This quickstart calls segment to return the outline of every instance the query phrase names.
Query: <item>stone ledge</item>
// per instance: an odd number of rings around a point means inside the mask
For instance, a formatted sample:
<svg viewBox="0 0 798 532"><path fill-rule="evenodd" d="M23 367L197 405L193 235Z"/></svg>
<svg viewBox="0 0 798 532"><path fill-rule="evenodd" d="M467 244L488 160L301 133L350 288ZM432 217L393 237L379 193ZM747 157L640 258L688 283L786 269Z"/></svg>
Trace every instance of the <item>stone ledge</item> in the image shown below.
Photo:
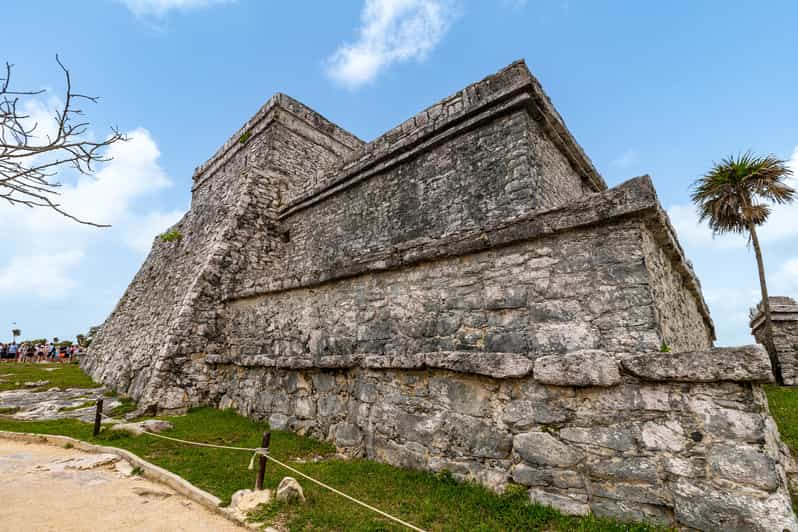
<svg viewBox="0 0 798 532"><path fill-rule="evenodd" d="M621 361L622 368L626 373L645 380L662 381L706 382L728 381L745 382L774 382L774 376L769 356L763 347L758 344L738 347L719 347L701 351L673 353L647 353L630 356Z"/></svg>
<svg viewBox="0 0 798 532"><path fill-rule="evenodd" d="M617 386L622 383L624 374L644 380L699 383L724 381L766 383L775 381L767 352L759 344L739 347L720 347L701 351L674 353L652 352L628 355L619 361L616 355L600 350L587 350L535 358L520 353L457 351L427 352L410 354L390 355L367 353L322 356L315 359L308 357L276 357L268 354L248 355L237 357L215 354L206 354L204 362L209 365L232 365L249 368L300 369L385 369L400 370L439 369L500 379L530 377L541 384L559 386L586 387L592 386L605 387Z"/></svg>
<svg viewBox="0 0 798 532"><path fill-rule="evenodd" d="M281 369L350 369L354 368L371 369L443 369L461 373L481 375L497 378L520 378L532 373L533 361L522 354L497 352L449 351L451 352L434 352L399 355L389 355L362 353L349 355L327 356L320 357L316 360L306 357L275 357L265 354L237 357L215 354L207 354L203 362L209 365L233 365L241 367L263 367Z"/></svg>

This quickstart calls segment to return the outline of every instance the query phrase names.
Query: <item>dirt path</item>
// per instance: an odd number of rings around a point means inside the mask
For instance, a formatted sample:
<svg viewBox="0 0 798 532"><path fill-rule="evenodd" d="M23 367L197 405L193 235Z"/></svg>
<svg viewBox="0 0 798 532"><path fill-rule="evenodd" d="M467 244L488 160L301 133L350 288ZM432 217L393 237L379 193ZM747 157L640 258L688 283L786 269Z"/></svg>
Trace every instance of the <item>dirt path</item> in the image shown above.
<svg viewBox="0 0 798 532"><path fill-rule="evenodd" d="M0 530L55 531L64 532L110 530L119 531L239 531L243 530L223 517L214 514L163 486L130 474L130 465L113 455L98 455L41 444L32 444L0 439Z"/></svg>

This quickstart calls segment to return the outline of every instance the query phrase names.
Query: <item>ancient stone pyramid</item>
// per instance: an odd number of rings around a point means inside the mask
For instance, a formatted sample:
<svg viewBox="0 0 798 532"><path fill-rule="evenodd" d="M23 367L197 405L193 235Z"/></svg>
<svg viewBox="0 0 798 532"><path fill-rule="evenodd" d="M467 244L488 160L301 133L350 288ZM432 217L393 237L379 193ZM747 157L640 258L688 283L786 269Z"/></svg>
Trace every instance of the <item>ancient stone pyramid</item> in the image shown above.
<svg viewBox="0 0 798 532"><path fill-rule="evenodd" d="M709 530L798 530L790 505L785 470L792 467L758 383L773 380L769 359L759 346L713 350L714 329L697 280L646 175L609 190L523 62L517 62L422 111L368 144L288 96L276 94L194 174L191 209L173 229L174 241L155 240L150 255L95 338L83 365L94 378L165 412L197 405L229 406L272 425L328 439L347 452L410 467L442 470L501 489L511 481L528 487L531 498L570 513L606 515Z"/></svg>

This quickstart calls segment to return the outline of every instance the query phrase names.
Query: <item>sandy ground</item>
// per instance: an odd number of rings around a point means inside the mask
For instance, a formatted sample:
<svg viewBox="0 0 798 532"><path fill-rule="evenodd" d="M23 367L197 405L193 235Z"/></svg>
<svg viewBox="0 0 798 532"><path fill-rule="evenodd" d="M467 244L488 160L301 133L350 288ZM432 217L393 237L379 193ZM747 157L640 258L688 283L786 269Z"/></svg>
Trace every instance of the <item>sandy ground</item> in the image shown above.
<svg viewBox="0 0 798 532"><path fill-rule="evenodd" d="M103 456L109 461L112 455L95 455L48 445L24 443L0 439L0 531L57 531L62 532L85 531L240 531L244 529L177 494L165 486L124 473L131 468L126 462L101 464Z"/></svg>

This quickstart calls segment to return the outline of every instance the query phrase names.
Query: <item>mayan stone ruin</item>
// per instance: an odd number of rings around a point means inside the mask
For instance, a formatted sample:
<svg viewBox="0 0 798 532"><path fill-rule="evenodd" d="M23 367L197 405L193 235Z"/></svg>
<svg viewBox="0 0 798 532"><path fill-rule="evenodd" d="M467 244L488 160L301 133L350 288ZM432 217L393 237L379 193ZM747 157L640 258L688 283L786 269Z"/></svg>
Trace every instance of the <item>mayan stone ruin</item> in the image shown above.
<svg viewBox="0 0 798 532"><path fill-rule="evenodd" d="M194 174L191 209L173 229L183 237L169 243L156 238L148 258L97 335L82 365L94 378L160 411L175 412L197 404L228 408L288 430L332 441L344 452L407 467L442 471L501 490L511 483L525 485L531 499L573 514L593 514L705 530L798 530L788 494L788 476L795 468L771 417L761 384L775 380L770 360L762 347L713 348L714 327L698 283L647 175L609 189L523 62L517 62L433 105L368 144L286 95L276 94Z"/></svg>
<svg viewBox="0 0 798 532"><path fill-rule="evenodd" d="M783 384L789 386L798 386L798 303L790 297L777 296L768 298L770 304L773 333L773 345L770 354L773 367L779 381ZM750 311L751 319L750 324L752 333L759 343L767 345L765 330L765 317L760 304Z"/></svg>

